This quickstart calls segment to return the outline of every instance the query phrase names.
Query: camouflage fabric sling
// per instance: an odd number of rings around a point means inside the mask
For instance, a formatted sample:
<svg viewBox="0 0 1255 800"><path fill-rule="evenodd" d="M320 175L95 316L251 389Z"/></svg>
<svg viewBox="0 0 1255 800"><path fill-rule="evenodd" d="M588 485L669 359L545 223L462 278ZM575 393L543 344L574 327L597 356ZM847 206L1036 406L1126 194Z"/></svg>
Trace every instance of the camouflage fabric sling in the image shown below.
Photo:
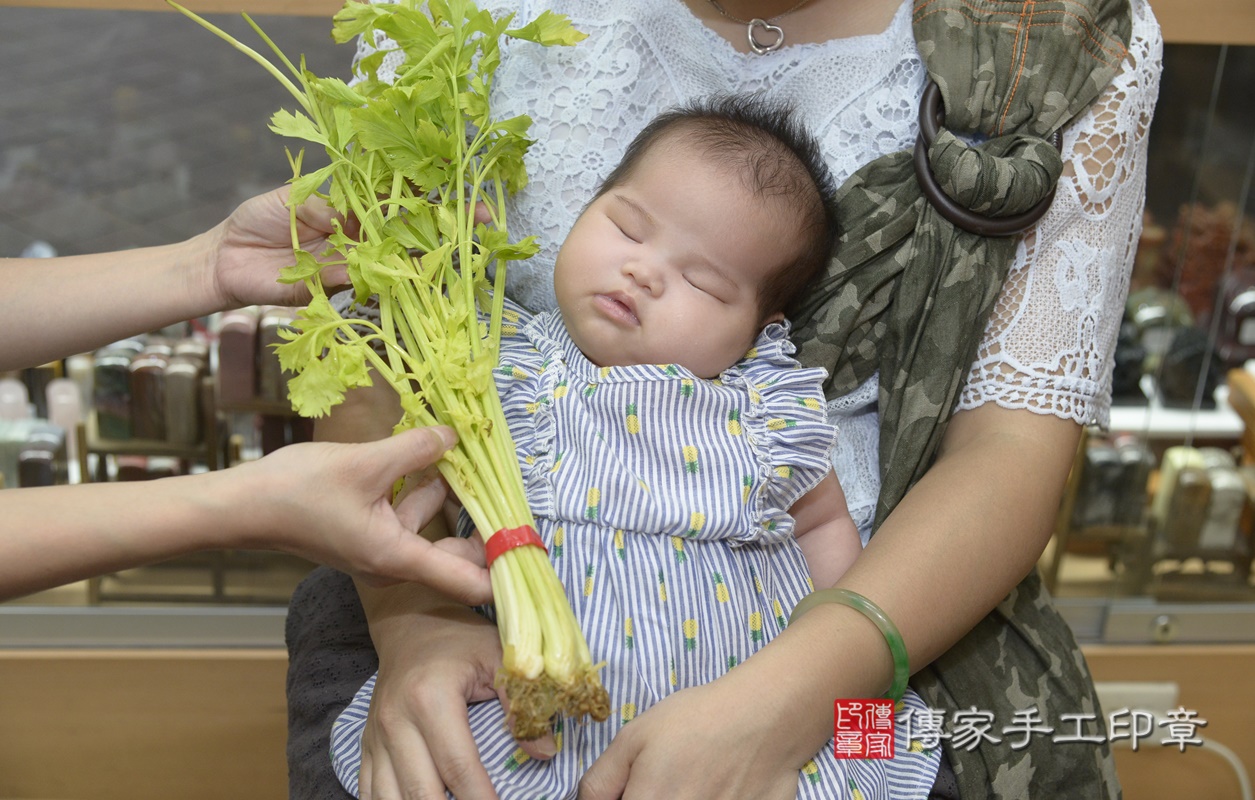
<svg viewBox="0 0 1255 800"><path fill-rule="evenodd" d="M801 361L829 369L828 397L842 396L879 372L881 496L875 519L876 528L931 464L1015 252L1016 236L988 236L958 228L925 197L909 151L880 158L856 172L838 191L842 235L834 258L816 291L794 315ZM1128 0L915 0L913 23L917 45L944 105L944 126L921 152L944 193L962 207L992 219L1021 214L1048 200L1063 167L1057 149L1045 140L1085 110L1119 70L1132 31ZM1073 733L1079 719L1088 721L1083 732L1093 738L1105 731L1092 683L1072 633L1052 605L1035 571L950 651L912 678L912 684L934 710L992 712L994 732L1035 708L1041 724L1054 726L1058 735ZM963 798L1119 797L1119 790L1106 743L1055 744L1049 736L1033 736L1025 749L1013 749L1009 738L969 749L944 741ZM958 140L949 129L986 137L975 147Z"/></svg>

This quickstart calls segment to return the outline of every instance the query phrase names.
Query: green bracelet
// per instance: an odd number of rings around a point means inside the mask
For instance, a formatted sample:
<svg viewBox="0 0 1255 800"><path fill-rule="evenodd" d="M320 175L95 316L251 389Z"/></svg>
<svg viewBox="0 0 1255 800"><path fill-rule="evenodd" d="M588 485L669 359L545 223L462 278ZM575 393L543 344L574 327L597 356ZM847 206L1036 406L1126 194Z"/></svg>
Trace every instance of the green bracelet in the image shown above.
<svg viewBox="0 0 1255 800"><path fill-rule="evenodd" d="M876 625L885 638L892 655L894 667L894 676L892 685L885 697L892 699L895 703L900 700L906 689L909 676L909 658L901 635L896 626L880 607L861 594L842 588L830 588L813 592L802 599L794 608L789 619L790 625L808 611L818 605L826 603L834 603L851 607L859 611Z"/></svg>

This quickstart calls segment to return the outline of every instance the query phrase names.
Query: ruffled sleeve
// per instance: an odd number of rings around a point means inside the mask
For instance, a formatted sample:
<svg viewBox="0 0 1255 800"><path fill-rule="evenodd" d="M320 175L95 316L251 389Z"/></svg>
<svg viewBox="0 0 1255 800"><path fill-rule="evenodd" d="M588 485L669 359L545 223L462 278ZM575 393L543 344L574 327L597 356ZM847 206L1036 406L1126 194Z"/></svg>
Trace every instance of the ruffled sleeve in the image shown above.
<svg viewBox="0 0 1255 800"><path fill-rule="evenodd" d="M561 318L554 313L534 315L507 297L504 306L500 358L494 374L505 417L512 435L529 504L537 516L553 515L555 505L554 490L550 475L554 468L556 431L554 402L566 395L567 385L560 348L554 333L561 330Z"/></svg>
<svg viewBox="0 0 1255 800"><path fill-rule="evenodd" d="M788 512L797 500L817 485L832 469L831 454L837 440L837 428L828 421L822 386L826 374L824 370L803 368L792 356L796 349L790 341L787 323L768 324L744 360L723 376L723 381L742 380L749 395L749 405L742 419L757 459L759 480L752 513L764 531L792 534L793 521Z"/></svg>

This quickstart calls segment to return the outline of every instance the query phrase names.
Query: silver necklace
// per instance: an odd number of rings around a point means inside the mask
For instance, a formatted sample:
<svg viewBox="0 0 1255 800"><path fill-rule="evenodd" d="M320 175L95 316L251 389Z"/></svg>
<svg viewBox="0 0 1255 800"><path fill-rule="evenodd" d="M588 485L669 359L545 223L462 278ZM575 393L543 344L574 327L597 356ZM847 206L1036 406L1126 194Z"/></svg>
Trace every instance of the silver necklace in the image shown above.
<svg viewBox="0 0 1255 800"><path fill-rule="evenodd" d="M747 39L751 50L757 54L762 55L778 50L784 44L784 32L780 27L771 23L786 15L795 11L807 4L811 0L802 0L789 9L766 20L756 17L749 20L740 19L726 12L717 0L708 0L719 14L730 20L747 26ZM767 41L760 40L757 35L760 32L775 37Z"/></svg>

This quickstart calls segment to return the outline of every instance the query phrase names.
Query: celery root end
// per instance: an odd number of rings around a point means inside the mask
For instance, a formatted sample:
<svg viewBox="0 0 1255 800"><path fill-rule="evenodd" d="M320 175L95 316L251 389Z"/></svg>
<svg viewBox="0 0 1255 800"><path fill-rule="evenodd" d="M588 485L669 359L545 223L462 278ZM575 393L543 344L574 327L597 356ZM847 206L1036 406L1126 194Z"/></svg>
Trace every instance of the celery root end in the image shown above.
<svg viewBox="0 0 1255 800"><path fill-rule="evenodd" d="M596 674L596 668L591 668L568 683L560 683L545 674L533 679L503 669L498 675L497 680L509 699L513 734L516 739L526 741L537 739L551 732L554 719L558 714L574 718L588 716L599 722L609 717L609 699Z"/></svg>

